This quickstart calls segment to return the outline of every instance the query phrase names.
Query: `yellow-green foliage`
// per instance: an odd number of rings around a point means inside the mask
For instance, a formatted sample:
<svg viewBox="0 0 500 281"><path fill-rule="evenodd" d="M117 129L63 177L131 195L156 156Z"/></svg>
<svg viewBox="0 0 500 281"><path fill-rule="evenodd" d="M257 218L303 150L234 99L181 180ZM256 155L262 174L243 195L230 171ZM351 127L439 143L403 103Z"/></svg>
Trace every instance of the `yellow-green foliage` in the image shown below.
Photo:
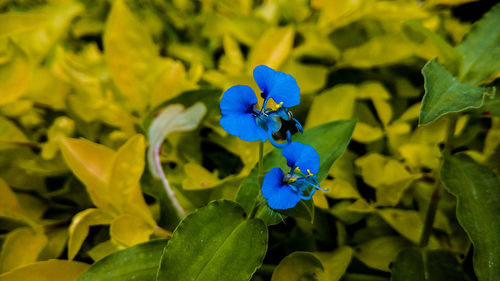
<svg viewBox="0 0 500 281"><path fill-rule="evenodd" d="M297 215L290 238L278 229L268 247L279 252L268 262L278 264L290 251L309 250L288 256L275 270L271 280L299 280L300 275L317 274L318 280L340 280L354 256L359 263L346 274L371 272L359 267L360 263L387 273L400 250L420 244L427 209L442 162L442 151L447 141L479 163L499 172L500 114L497 99L490 103L485 99L494 95L494 79L500 77L497 67L482 75L466 71L482 68L466 52L467 45L457 48L472 24L454 17L451 8L471 1L457 0L311 0L131 1L120 0L0 1L0 274L0 280L74 280L91 264L110 254L153 239L169 238L182 217L216 199L235 200L239 186L258 162L258 144L230 136L220 127L218 102L222 92L237 84L249 85L260 94L252 76L253 67L263 64L294 76L301 90L301 104L292 110L305 129L339 120L357 119L350 146L329 170L328 177L320 183L328 192L316 192L312 200L317 209L313 225ZM464 260L475 240L467 236L455 217L456 198L443 191L428 248L447 250ZM463 84L453 86L426 84L427 93L451 91L462 103L443 108L443 97L429 94L421 107L425 83L420 72L428 60L438 57L424 69L425 78L457 79ZM175 103L183 105L167 116L183 116L183 121L166 121L151 131L150 126L163 107ZM169 203L157 174L164 172L184 214ZM271 274L264 266L254 278L268 278ZM163 164L163 171L154 171L155 154ZM475 96L473 103L459 95L465 91ZM468 114L447 113L477 108ZM266 144L264 152L269 153L273 146ZM183 111L200 101L197 108ZM291 239L281 245L278 239ZM258 223L248 219L244 225Z"/></svg>

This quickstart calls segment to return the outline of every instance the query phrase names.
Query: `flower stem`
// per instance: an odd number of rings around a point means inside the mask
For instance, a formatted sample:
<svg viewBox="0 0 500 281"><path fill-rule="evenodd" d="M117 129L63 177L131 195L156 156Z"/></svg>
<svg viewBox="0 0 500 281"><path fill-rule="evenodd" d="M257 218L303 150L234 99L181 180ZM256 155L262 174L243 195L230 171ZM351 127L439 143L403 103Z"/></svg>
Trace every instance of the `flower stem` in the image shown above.
<svg viewBox="0 0 500 281"><path fill-rule="evenodd" d="M441 182L438 171L435 176L435 180L434 189L432 194L430 200L425 219L424 226L419 244L419 247L426 247L429 241L436 215L437 211L438 204L441 198ZM453 138L457 121L457 117L453 114L449 119L448 128L443 153L448 153L452 151L453 147Z"/></svg>
<svg viewBox="0 0 500 281"><path fill-rule="evenodd" d="M264 146L264 142L259 142L259 155L258 172L258 180L260 184L263 179L263 158Z"/></svg>
<svg viewBox="0 0 500 281"><path fill-rule="evenodd" d="M259 158L257 176L257 180L260 187L262 184L264 175L263 160L264 146L264 142L259 142ZM253 218L257 214L258 208L258 203L256 207L255 205L249 215L249 218ZM257 197L256 202L258 202L261 197L260 191Z"/></svg>

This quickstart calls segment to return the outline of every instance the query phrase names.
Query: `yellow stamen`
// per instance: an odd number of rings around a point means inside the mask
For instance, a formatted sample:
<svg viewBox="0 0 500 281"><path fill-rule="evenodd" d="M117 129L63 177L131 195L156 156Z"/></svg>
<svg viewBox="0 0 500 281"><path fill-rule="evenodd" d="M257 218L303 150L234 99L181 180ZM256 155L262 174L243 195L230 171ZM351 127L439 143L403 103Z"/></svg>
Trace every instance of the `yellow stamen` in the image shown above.
<svg viewBox="0 0 500 281"><path fill-rule="evenodd" d="M291 178L287 180L290 182L294 182L298 179L296 178Z"/></svg>
<svg viewBox="0 0 500 281"><path fill-rule="evenodd" d="M283 102L278 103L280 104L271 105L271 109L274 110L278 110L283 104Z"/></svg>
<svg viewBox="0 0 500 281"><path fill-rule="evenodd" d="M295 168L296 173L297 172L303 173L302 172L298 166Z"/></svg>
<svg viewBox="0 0 500 281"><path fill-rule="evenodd" d="M309 176L313 176L313 175L308 168L307 171Z"/></svg>

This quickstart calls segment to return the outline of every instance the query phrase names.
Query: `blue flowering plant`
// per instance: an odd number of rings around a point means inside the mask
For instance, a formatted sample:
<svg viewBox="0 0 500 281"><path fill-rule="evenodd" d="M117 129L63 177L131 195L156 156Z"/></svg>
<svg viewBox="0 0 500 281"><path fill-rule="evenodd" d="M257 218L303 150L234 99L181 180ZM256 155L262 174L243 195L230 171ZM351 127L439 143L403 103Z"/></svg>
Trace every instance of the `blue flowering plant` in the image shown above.
<svg viewBox="0 0 500 281"><path fill-rule="evenodd" d="M224 92L220 105L222 116L220 120L220 125L230 134L238 137L246 141L260 141L264 142L268 139L275 147L283 148L291 143L291 134L289 130L286 131L286 143L278 143L273 136L282 128L282 120L289 121L293 121L297 129L302 133L303 130L301 125L293 116L289 108L300 104L300 90L295 79L291 75L276 71L269 67L264 65L259 65L254 69L253 74L255 80L262 92L260 96L264 99L261 109L258 108L258 99L251 87L244 85L239 85L233 86ZM267 107L271 99L274 101L275 105Z"/></svg>
<svg viewBox="0 0 500 281"><path fill-rule="evenodd" d="M261 188L262 194L267 201L268 206L273 209L280 210L289 209L295 207L298 202L302 199L307 200L311 199L317 189L328 191L320 187L316 176L319 169L319 156L315 149L308 145L296 142L292 142L291 144L282 150L282 154L286 159L290 171L285 174L283 170L277 167L272 169L266 174Z"/></svg>

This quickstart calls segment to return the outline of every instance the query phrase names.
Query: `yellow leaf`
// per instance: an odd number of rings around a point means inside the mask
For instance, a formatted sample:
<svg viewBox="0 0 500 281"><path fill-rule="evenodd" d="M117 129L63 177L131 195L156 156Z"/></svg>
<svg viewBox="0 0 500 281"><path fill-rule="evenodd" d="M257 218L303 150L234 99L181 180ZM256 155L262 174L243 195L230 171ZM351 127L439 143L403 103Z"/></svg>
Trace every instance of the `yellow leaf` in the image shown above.
<svg viewBox="0 0 500 281"><path fill-rule="evenodd" d="M102 145L83 139L78 139L62 138L60 142L63 155L67 164L73 172L85 185L95 205L113 217L123 213L128 213L137 215L149 222L152 226L156 224L147 205L144 200L139 183L145 164L144 160L145 152L145 141L143 135L136 135L131 138L116 152Z"/></svg>
<svg viewBox="0 0 500 281"><path fill-rule="evenodd" d="M159 76L155 83L156 86L154 88L151 95L151 106L154 107L160 105L160 104L177 96L184 91L191 90L197 88L196 84L187 80L187 74L184 65L180 61L176 61L167 57L166 59L157 59Z"/></svg>
<svg viewBox="0 0 500 281"><path fill-rule="evenodd" d="M321 10L320 17L319 15L318 25L323 28L329 28L324 31L327 32L356 20L362 15L361 11L363 6L368 1L358 0L348 0L344 1L330 0L316 0L311 3L312 8L320 8Z"/></svg>
<svg viewBox="0 0 500 281"><path fill-rule="evenodd" d="M414 130L410 140L415 143L439 143L444 142L446 135L449 119L450 118L440 118L424 126L418 127Z"/></svg>
<svg viewBox="0 0 500 281"><path fill-rule="evenodd" d="M127 214L125 214L118 217L111 223L110 231L111 239L123 245L128 246L132 246L142 242L149 241L149 236L153 233L153 228L145 221L139 217Z"/></svg>
<svg viewBox="0 0 500 281"><path fill-rule="evenodd" d="M45 212L48 208L47 204L37 197L28 193L17 193L16 196L24 213L31 219L39 222Z"/></svg>
<svg viewBox="0 0 500 281"><path fill-rule="evenodd" d="M377 211L380 216L393 228L402 235L408 239L415 243L419 243L420 238L423 227L423 223L417 211L411 210L407 210L386 208Z"/></svg>
<svg viewBox="0 0 500 281"><path fill-rule="evenodd" d="M237 42L229 33L225 33L223 37L223 43L224 52L226 59L226 63L224 68L221 64L220 68L228 72L242 73L244 65L244 60L243 55Z"/></svg>
<svg viewBox="0 0 500 281"><path fill-rule="evenodd" d="M376 205L381 206L387 205L394 206L399 202L403 193L415 179L421 175L413 175L408 172L402 163L396 160L387 158L379 154L373 153L356 160L356 165L361 168L361 174L365 183L366 183L376 189Z"/></svg>
<svg viewBox="0 0 500 281"><path fill-rule="evenodd" d="M186 174L186 178L182 181L182 188L186 190L192 190L205 189L213 187L220 183L220 181L217 176L210 172L200 165L191 162L184 165L184 170Z"/></svg>
<svg viewBox="0 0 500 281"><path fill-rule="evenodd" d="M144 135L137 134L129 139L116 153L111 164L111 169L110 173L109 186L111 194L114 194L114 199L123 200L119 197L127 197L131 189L138 185L144 169L145 163L144 159L146 146Z"/></svg>
<svg viewBox="0 0 500 281"><path fill-rule="evenodd" d="M401 146L397 149L409 167L416 168L427 167L425 168L435 169L439 168L441 161L441 151L437 144L427 143L408 143Z"/></svg>
<svg viewBox="0 0 500 281"><path fill-rule="evenodd" d="M387 35L376 37L372 39L363 45L347 49L342 56L343 64L359 68L368 68L377 66L381 66L393 64L417 54L426 51L420 49L416 44L406 38L402 35Z"/></svg>
<svg viewBox="0 0 500 281"><path fill-rule="evenodd" d="M305 129L336 120L343 120L351 118L354 110L354 105L358 89L353 85L346 84L344 85L339 85L324 91L319 95L314 98L306 120Z"/></svg>
<svg viewBox="0 0 500 281"><path fill-rule="evenodd" d="M28 140L24 133L11 121L3 116L0 116L0 150L12 148L11 144L28 142Z"/></svg>
<svg viewBox="0 0 500 281"><path fill-rule="evenodd" d="M313 201L315 206L320 208L327 209L329 208L328 202L326 198L324 193L318 191L317 193L316 191L312 198Z"/></svg>
<svg viewBox="0 0 500 281"><path fill-rule="evenodd" d="M420 111L421 103L416 103L407 108L405 112L399 117L398 121L409 121L418 119Z"/></svg>
<svg viewBox="0 0 500 281"><path fill-rule="evenodd" d="M390 147L395 150L405 143L407 143L410 138L410 133L412 129L410 125L410 124L396 120L390 124L385 127L385 129L389 143Z"/></svg>
<svg viewBox="0 0 500 281"><path fill-rule="evenodd" d="M90 266L84 263L64 260L50 260L46 261L38 262L22 267L16 269L10 272L0 275L0 281L16 281L25 280L48 281L73 281Z"/></svg>
<svg viewBox="0 0 500 281"><path fill-rule="evenodd" d="M321 261L325 269L324 271L319 273L319 280L332 281L337 281L341 279L350 263L353 255L353 249L347 246L342 246L332 252L316 252L314 253Z"/></svg>
<svg viewBox="0 0 500 281"><path fill-rule="evenodd" d="M354 212L364 213L368 213L372 212L376 210L372 204L368 203L365 199L361 198L360 198L346 208L348 209L347 210Z"/></svg>
<svg viewBox="0 0 500 281"><path fill-rule="evenodd" d="M48 141L42 145L42 150L41 155L43 159L53 159L56 155L59 150L58 140L59 138L69 136L73 134L75 125L73 120L65 116L61 116L56 118L52 124L48 129L47 133Z"/></svg>
<svg viewBox="0 0 500 281"><path fill-rule="evenodd" d="M374 98L373 97L372 102L376 110L378 116L384 127L389 124L389 123L392 119L392 108L389 102L381 98Z"/></svg>
<svg viewBox="0 0 500 281"><path fill-rule="evenodd" d="M28 53L32 61L37 63L43 60L47 54L60 38L66 34L71 20L83 10L83 5L76 1L53 1L52 3L40 6L27 12L11 12L1 15L0 20L0 38L9 36Z"/></svg>
<svg viewBox="0 0 500 281"><path fill-rule="evenodd" d="M229 151L239 156L244 164L244 166L240 174L243 175L247 175L258 161L258 155L257 151L259 149L257 145L249 145L249 143L241 140L242 139L231 137L233 136L227 135L223 137L218 134L213 134L209 136L210 140L222 146ZM219 126L217 122L217 126Z"/></svg>
<svg viewBox="0 0 500 281"><path fill-rule="evenodd" d="M358 192L348 181L338 178L331 180L324 180L321 184L322 187L330 189L325 193L328 197L336 199L347 199L352 198L357 199L361 197Z"/></svg>
<svg viewBox="0 0 500 281"><path fill-rule="evenodd" d="M68 259L72 260L76 255L88 234L90 225L91 226L109 224L112 222L112 218L109 215L98 209L91 208L80 212L73 217L71 224L69 228L68 253Z"/></svg>
<svg viewBox="0 0 500 281"><path fill-rule="evenodd" d="M380 82L376 81L366 81L368 82L364 82L359 86L359 90L357 93L357 98L362 99L379 99L386 100L391 98L390 94Z"/></svg>
<svg viewBox="0 0 500 281"><path fill-rule="evenodd" d="M391 1L373 1L369 7L369 8L365 10L364 16L374 19L377 19L383 21L394 21L399 22L404 20L413 19L420 19L424 18L429 17L428 12L415 2Z"/></svg>
<svg viewBox="0 0 500 281"><path fill-rule="evenodd" d="M71 89L69 85L63 81L57 79L55 75L47 69L39 67L35 69L32 76L36 78L31 80L29 86L24 95L28 99L52 108L56 110L64 110L66 107L66 97ZM45 94L48 92L52 93L49 95Z"/></svg>
<svg viewBox="0 0 500 281"><path fill-rule="evenodd" d="M139 182L144 170L145 162L145 140L143 135L137 134L129 139L115 154L112 164L108 186L109 198L114 201L111 202L121 213L127 213L136 215L147 221L151 226L155 226L156 224L142 194Z"/></svg>
<svg viewBox="0 0 500 281"><path fill-rule="evenodd" d="M62 138L60 142L60 148L63 154L64 159L69 167L78 178L86 185L100 187L106 185L110 173L109 169L113 160L114 152L113 150L103 145L95 143L85 139Z"/></svg>
<svg viewBox="0 0 500 281"><path fill-rule="evenodd" d="M45 260L58 258L63 252L67 244L68 238L68 229L65 227L59 227L57 228L47 229L45 233L48 239L47 245L40 254L38 258L40 260Z"/></svg>
<svg viewBox="0 0 500 281"><path fill-rule="evenodd" d="M60 141L60 149L67 165L78 178L81 181L85 184L88 192L92 200L97 207L102 208L112 214L118 211L110 204L112 199L108 198L107 187L114 151L105 146L83 139L62 138Z"/></svg>
<svg viewBox="0 0 500 281"><path fill-rule="evenodd" d="M157 76L156 64L158 59L157 50L153 42L149 32L144 25L139 22L125 4L123 0L118 0L114 2L108 18L103 36L103 40L106 60L111 74L116 84L121 91L128 99L128 106L132 109L140 111L144 110L151 95L151 91Z"/></svg>
<svg viewBox="0 0 500 281"><path fill-rule="evenodd" d="M122 213L131 214L137 216L141 218L145 221L149 223L150 226L156 226L156 223L152 215L151 211L149 207L146 203L139 184L138 184L133 187L127 195L127 197L120 209Z"/></svg>
<svg viewBox="0 0 500 281"><path fill-rule="evenodd" d="M0 53L0 105L2 105L15 101L22 96L28 87L32 74L32 69L28 55L12 40L8 40L6 54Z"/></svg>
<svg viewBox="0 0 500 281"><path fill-rule="evenodd" d="M36 231L29 227L21 227L10 232L6 237L2 247L2 251L0 257L0 272L6 272L18 267L34 262L47 243L47 237L39 230Z"/></svg>
<svg viewBox="0 0 500 281"><path fill-rule="evenodd" d="M390 265L396 257L401 250L408 247L411 247L411 243L407 240L399 236L381 236L368 241L361 244L356 247L355 256L367 265L373 268L388 272L390 271Z"/></svg>
<svg viewBox="0 0 500 281"><path fill-rule="evenodd" d="M383 137L384 134L381 128L379 127L372 126L368 124L361 122L358 121L354 130L353 135L353 139L359 142L365 143L369 143L377 140Z"/></svg>
<svg viewBox="0 0 500 281"><path fill-rule="evenodd" d="M336 61L340 55L339 51L336 47L328 38L328 34L323 30L317 26L313 24L305 24L297 26L298 32L304 36L304 42L295 48L294 47L293 53L294 57L301 58L312 58L319 59L323 61L332 63Z"/></svg>
<svg viewBox="0 0 500 281"><path fill-rule="evenodd" d="M424 2L423 3L424 7L434 6L441 5L448 5L452 6L466 4L464 3L479 1L477 0L429 0Z"/></svg>
<svg viewBox="0 0 500 281"><path fill-rule="evenodd" d="M354 159L358 156L347 149L335 162L330 169L328 173L334 179L341 179L348 182L351 186L356 187L356 181L354 173ZM325 186L328 187L330 186Z"/></svg>
<svg viewBox="0 0 500 281"><path fill-rule="evenodd" d="M286 73L291 74L295 78L297 82L300 87L301 94L313 93L323 88L326 82L328 71L327 67L319 65L305 64L299 62L294 58L289 58L284 64L281 70Z"/></svg>
<svg viewBox="0 0 500 281"><path fill-rule="evenodd" d="M35 225L34 221L32 221L24 210L21 206L16 195L2 178L0 178L0 216L14 219L24 221L32 225Z"/></svg>
<svg viewBox="0 0 500 281"><path fill-rule="evenodd" d="M94 247L88 251L88 255L95 261L99 261L99 260L116 251L121 249L122 247L118 246L115 244L110 240L106 241L98 244Z"/></svg>
<svg viewBox="0 0 500 281"><path fill-rule="evenodd" d="M0 15L0 38L3 38L35 29L45 25L49 22L49 17L41 14L27 13L4 13Z"/></svg>
<svg viewBox="0 0 500 281"><path fill-rule="evenodd" d="M398 96L402 97L411 98L415 98L420 97L421 93L421 89L418 88L411 84L410 81L404 78L396 78L394 82L395 82L396 91L398 95Z"/></svg>
<svg viewBox="0 0 500 281"><path fill-rule="evenodd" d="M254 67L263 64L277 70L287 58L291 52L295 30L291 27L280 27L270 29L264 33L257 43L252 47L249 57L249 64L252 71Z"/></svg>

